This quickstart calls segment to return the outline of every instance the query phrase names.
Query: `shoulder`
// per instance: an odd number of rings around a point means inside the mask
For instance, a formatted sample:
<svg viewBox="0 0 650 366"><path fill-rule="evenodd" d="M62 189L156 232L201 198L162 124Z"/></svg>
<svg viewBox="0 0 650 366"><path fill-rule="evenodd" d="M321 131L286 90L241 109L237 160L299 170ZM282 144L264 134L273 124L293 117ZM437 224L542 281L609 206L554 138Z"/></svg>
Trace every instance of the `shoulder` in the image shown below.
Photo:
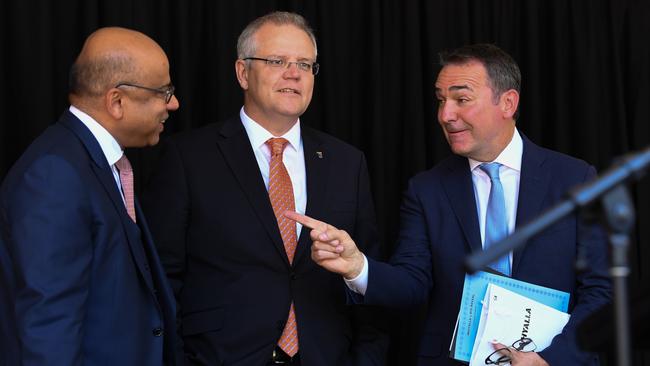
<svg viewBox="0 0 650 366"><path fill-rule="evenodd" d="M320 146L336 154L346 156L356 156L361 157L363 154L361 150L350 144L336 137L316 129L304 125L301 126L302 130L303 141L306 143L313 142L316 146Z"/></svg>
<svg viewBox="0 0 650 366"><path fill-rule="evenodd" d="M582 168L584 169L590 166L590 164L583 160L560 152L545 148L539 147L544 152L549 163L559 166L563 166L575 168Z"/></svg>
<svg viewBox="0 0 650 366"><path fill-rule="evenodd" d="M7 208L24 208L23 212L28 212L31 205L49 206L53 209L62 210L63 205L71 205L75 202L85 201L88 181L91 176L89 161L82 147L73 148L74 144L63 148L58 145L44 144L39 148L40 141L35 141L9 172L2 186L2 199Z"/></svg>
<svg viewBox="0 0 650 366"><path fill-rule="evenodd" d="M587 162L581 159L553 150L539 146L527 140L524 145L524 152L522 162L522 171L528 165L539 165L543 170L547 171L555 176L560 180L579 182L584 180L591 176L595 175L595 168Z"/></svg>
<svg viewBox="0 0 650 366"><path fill-rule="evenodd" d="M467 174L469 177L469 164L467 158L452 154L451 154L429 169L421 172L413 176L410 180L410 185L417 186L429 187L434 184L438 184L447 177L457 174Z"/></svg>
<svg viewBox="0 0 650 366"><path fill-rule="evenodd" d="M88 155L82 144L72 132L58 123L49 127L31 143L20 157L15 163L7 175L7 182L12 179L23 178L26 172L41 171L46 170L55 173L60 169L62 174L67 170L62 166L79 167L89 159Z"/></svg>

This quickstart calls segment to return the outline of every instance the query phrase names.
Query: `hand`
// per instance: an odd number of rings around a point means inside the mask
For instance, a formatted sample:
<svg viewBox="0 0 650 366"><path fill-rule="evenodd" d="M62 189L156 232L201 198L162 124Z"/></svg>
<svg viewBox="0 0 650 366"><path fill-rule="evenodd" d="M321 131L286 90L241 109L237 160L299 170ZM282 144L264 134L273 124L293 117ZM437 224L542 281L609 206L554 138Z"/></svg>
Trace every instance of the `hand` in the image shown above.
<svg viewBox="0 0 650 366"><path fill-rule="evenodd" d="M308 216L299 214L291 211L285 211L284 216L301 224L305 227L311 229L310 236L313 242L311 249L311 257L316 263L329 271L340 274L347 279L352 279L358 276L362 271L364 264L364 260L363 253L359 251L355 243L346 232L326 223L319 221Z"/></svg>
<svg viewBox="0 0 650 366"><path fill-rule="evenodd" d="M513 347L509 347L497 342L492 342L493 346L495 350L500 350L499 353L510 358L510 362L511 366L549 366L549 364L535 352L523 352L519 351Z"/></svg>

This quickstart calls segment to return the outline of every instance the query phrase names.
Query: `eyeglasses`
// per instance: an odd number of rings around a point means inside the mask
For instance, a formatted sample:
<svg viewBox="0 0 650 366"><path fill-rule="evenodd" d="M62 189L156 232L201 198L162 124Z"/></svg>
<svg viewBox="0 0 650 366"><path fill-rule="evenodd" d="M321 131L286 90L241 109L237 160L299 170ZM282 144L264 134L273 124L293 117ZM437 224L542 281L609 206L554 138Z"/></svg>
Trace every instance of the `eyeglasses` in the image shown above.
<svg viewBox="0 0 650 366"><path fill-rule="evenodd" d="M117 88L124 86L137 88L147 90L159 94L164 95L164 99L166 104L168 104L174 94L175 88L172 84L159 88L152 88L138 85L129 83L120 83L114 87Z"/></svg>
<svg viewBox="0 0 650 366"><path fill-rule="evenodd" d="M510 362L511 360L510 356L506 355L502 355L501 352L507 351L509 354L510 350L509 348L503 348L496 350L488 356L485 360L485 365L502 365ZM524 337L516 341L512 344L512 348L516 349L517 351L524 352L532 352L536 350L536 346L532 339Z"/></svg>
<svg viewBox="0 0 650 366"><path fill-rule="evenodd" d="M318 75L320 65L316 62L312 63L301 61L290 62L282 59L271 59L255 57L247 57L242 60L252 60L263 61L268 65L274 68L290 68L291 64L295 64L299 70L312 73L314 75Z"/></svg>

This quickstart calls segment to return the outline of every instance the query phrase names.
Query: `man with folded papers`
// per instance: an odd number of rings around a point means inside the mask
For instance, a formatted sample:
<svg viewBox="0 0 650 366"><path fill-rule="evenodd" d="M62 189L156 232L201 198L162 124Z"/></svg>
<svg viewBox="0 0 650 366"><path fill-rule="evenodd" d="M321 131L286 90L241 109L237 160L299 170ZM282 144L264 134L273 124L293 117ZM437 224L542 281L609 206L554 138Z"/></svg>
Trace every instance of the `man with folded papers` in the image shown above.
<svg viewBox="0 0 650 366"><path fill-rule="evenodd" d="M419 347L417 365L456 365L448 352L461 300L465 275L462 263L467 254L488 247L560 200L569 189L596 177L595 169L583 161L535 145L516 128L521 78L519 67L509 55L494 45L477 44L462 47L440 55L442 67L435 85L438 102L438 120L454 154L431 169L412 178L405 193L401 209L401 227L396 250L389 263L378 262L364 255L345 232L325 223L294 213L285 214L312 229L312 259L325 268L342 275L350 289L350 302L398 307L405 307L428 302L428 312ZM492 268L516 279L570 293L569 321L548 347L538 353L520 351L512 347L504 351L512 365L598 365L597 357L578 349L575 342L575 327L582 319L610 300L611 287L607 275L607 246L603 232L574 215L564 219L529 241L527 245L491 264ZM586 254L590 266L577 273L573 267L579 252ZM495 343L495 349L504 345Z"/></svg>

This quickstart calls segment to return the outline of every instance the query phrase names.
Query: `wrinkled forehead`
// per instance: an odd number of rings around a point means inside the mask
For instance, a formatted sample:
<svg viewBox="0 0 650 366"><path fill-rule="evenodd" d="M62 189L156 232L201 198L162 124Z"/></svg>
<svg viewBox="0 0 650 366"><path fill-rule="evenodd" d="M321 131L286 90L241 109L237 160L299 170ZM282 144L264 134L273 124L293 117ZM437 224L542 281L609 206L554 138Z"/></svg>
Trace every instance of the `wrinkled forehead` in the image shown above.
<svg viewBox="0 0 650 366"><path fill-rule="evenodd" d="M436 94L445 94L451 92L462 90L475 91L483 87L488 86L486 70L483 65L477 62L472 62L464 64L452 64L444 66L438 75L435 85Z"/></svg>
<svg viewBox="0 0 650 366"><path fill-rule="evenodd" d="M308 34L303 30L293 25L278 25L271 23L266 23L255 34L255 40L256 52L261 55L268 56L279 56L294 57L300 59L308 59L312 60L316 58L314 45Z"/></svg>

